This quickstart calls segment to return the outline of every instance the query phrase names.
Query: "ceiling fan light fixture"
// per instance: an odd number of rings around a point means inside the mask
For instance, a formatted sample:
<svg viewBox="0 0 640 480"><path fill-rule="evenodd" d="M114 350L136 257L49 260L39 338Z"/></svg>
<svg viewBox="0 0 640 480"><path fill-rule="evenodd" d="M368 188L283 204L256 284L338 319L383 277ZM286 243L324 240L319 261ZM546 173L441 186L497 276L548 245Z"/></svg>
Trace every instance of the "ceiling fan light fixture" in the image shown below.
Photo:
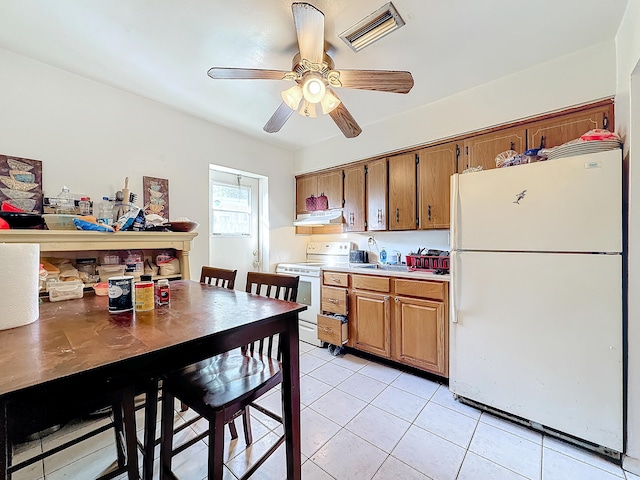
<svg viewBox="0 0 640 480"><path fill-rule="evenodd" d="M365 18L338 36L352 49L357 52L401 27L406 23L400 16L393 4L390 2Z"/></svg>
<svg viewBox="0 0 640 480"><path fill-rule="evenodd" d="M330 89L327 89L324 98L320 101L321 105L323 114L328 114L336 108L341 102L333 93Z"/></svg>
<svg viewBox="0 0 640 480"><path fill-rule="evenodd" d="M313 72L305 74L302 84L302 92L305 100L310 103L319 103L324 98L326 91L326 86L324 80L320 74Z"/></svg>
<svg viewBox="0 0 640 480"><path fill-rule="evenodd" d="M288 89L281 92L281 96L284 103L292 110L297 110L303 97L303 93L302 89L299 85L295 85Z"/></svg>

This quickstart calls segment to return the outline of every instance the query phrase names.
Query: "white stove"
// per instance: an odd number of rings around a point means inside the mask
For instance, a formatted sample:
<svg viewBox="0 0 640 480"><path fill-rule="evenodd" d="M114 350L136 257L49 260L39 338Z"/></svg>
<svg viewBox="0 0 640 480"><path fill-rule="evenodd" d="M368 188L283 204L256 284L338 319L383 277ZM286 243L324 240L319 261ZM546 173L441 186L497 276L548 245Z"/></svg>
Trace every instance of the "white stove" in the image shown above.
<svg viewBox="0 0 640 480"><path fill-rule="evenodd" d="M317 337L317 315L320 311L321 297L321 271L323 267L339 265L349 266L349 254L351 247L351 242L310 242L306 249L306 261L298 263L282 263L277 266L276 273L300 276L297 301L308 306L307 310L299 314L299 328L300 340L320 347L322 343Z"/></svg>

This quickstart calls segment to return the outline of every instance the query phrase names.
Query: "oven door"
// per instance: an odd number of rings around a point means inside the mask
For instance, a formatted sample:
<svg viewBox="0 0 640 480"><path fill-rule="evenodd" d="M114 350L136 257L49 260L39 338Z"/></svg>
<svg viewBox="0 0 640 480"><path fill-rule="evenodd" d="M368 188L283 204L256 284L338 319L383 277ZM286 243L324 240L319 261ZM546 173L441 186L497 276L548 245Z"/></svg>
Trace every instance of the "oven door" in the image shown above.
<svg viewBox="0 0 640 480"><path fill-rule="evenodd" d="M307 305L307 310L299 313L299 335L301 340L316 346L321 346L322 342L318 340L317 327L317 316L319 309L321 299L320 276L311 276L299 275L299 285L297 298L297 302L302 304Z"/></svg>

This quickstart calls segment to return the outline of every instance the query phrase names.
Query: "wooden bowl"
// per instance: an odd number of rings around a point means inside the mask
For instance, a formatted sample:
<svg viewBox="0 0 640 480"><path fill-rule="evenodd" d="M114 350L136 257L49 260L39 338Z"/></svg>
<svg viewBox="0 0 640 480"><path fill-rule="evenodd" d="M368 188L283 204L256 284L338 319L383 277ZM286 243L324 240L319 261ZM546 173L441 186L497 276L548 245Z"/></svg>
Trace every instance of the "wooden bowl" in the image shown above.
<svg viewBox="0 0 640 480"><path fill-rule="evenodd" d="M190 232L196 229L199 225L199 223L192 221L175 221L163 225L169 229L169 230L177 232Z"/></svg>

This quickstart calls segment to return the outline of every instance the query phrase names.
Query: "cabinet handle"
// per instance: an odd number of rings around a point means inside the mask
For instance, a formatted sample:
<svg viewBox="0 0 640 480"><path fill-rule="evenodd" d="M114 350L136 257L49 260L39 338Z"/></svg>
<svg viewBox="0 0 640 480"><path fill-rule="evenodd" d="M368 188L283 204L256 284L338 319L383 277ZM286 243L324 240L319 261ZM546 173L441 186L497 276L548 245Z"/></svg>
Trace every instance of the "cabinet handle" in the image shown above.
<svg viewBox="0 0 640 480"><path fill-rule="evenodd" d="M510 142L510 148L511 150L515 150L515 144L514 142Z"/></svg>
<svg viewBox="0 0 640 480"><path fill-rule="evenodd" d="M396 222L399 222L399 208L396 208Z"/></svg>
<svg viewBox="0 0 640 480"><path fill-rule="evenodd" d="M340 278L336 277L330 277L330 280L337 283L341 283L341 282Z"/></svg>
<svg viewBox="0 0 640 480"><path fill-rule="evenodd" d="M352 212L350 212L350 225L353 226L355 222L354 217L355 219L354 213Z"/></svg>
<svg viewBox="0 0 640 480"><path fill-rule="evenodd" d="M428 205L428 220L431 221L432 216L431 209L431 205Z"/></svg>
<svg viewBox="0 0 640 480"><path fill-rule="evenodd" d="M603 114L603 129L608 129L609 125L609 121L607 115L605 114Z"/></svg>
<svg viewBox="0 0 640 480"><path fill-rule="evenodd" d="M382 209L378 209L377 212L377 214L378 224L382 224Z"/></svg>
<svg viewBox="0 0 640 480"><path fill-rule="evenodd" d="M340 302L336 299L327 299L327 301L330 303L337 304Z"/></svg>
<svg viewBox="0 0 640 480"><path fill-rule="evenodd" d="M394 298L394 299L397 304L399 302L399 298L397 297Z"/></svg>
<svg viewBox="0 0 640 480"><path fill-rule="evenodd" d="M385 296L383 300L385 301L383 302L387 302L390 298L390 296Z"/></svg>

